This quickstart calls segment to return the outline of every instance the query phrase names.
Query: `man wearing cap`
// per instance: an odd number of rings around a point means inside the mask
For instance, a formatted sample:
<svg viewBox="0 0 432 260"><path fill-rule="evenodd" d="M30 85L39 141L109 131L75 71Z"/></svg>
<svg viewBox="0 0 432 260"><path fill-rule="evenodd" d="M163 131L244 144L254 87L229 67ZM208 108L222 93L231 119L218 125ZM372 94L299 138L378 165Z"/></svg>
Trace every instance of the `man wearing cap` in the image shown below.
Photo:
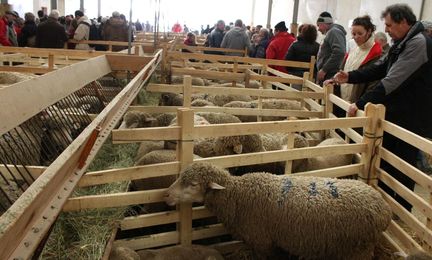
<svg viewBox="0 0 432 260"><path fill-rule="evenodd" d="M325 37L322 44L321 44L316 63L318 72L317 75L317 82L321 84L324 80L329 79L337 73L340 68L343 61L345 55L346 45L346 33L345 29L341 25L333 23L333 19L330 13L326 12L322 12L317 20L317 25L318 29Z"/></svg>
<svg viewBox="0 0 432 260"><path fill-rule="evenodd" d="M288 30L286 26L284 20L275 25L274 37L269 44L266 50L266 59L273 59L284 60L287 52L292 43L296 40L292 35L287 32ZM275 69L285 73L287 73L286 67L282 66L274 66Z"/></svg>
<svg viewBox="0 0 432 260"><path fill-rule="evenodd" d="M380 80L372 89L366 93L355 103L351 104L348 110L349 115L355 115L358 109L363 109L368 102L385 105L386 109L385 119L417 134L424 137L432 137L432 117L429 113L432 109L432 39L425 34L423 24L417 21L412 9L407 4L396 4L387 7L382 13L385 24L385 30L393 40L393 44L387 56L367 68L346 72L338 72L333 79L338 83L359 83ZM415 165L417 156L417 149L403 141L388 134L384 134L383 146L406 162ZM381 167L408 188L414 190L415 182L405 174L400 172L385 161L381 161ZM407 209L411 210L411 205L396 193L382 183L378 183L380 187L390 194Z"/></svg>

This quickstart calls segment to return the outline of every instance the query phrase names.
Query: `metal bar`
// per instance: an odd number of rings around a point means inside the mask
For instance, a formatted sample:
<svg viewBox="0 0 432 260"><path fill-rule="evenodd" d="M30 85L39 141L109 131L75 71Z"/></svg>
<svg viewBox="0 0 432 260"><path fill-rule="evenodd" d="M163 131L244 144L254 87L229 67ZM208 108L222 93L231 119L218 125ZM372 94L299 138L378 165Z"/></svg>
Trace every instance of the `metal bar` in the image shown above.
<svg viewBox="0 0 432 260"><path fill-rule="evenodd" d="M18 181L15 176L14 174L9 168L5 162L4 165L6 169L10 174L12 177L14 181L17 185L22 191L25 191L25 189L19 185ZM1 143L0 142L0 146L3 151L3 153L4 151L6 158L7 156L6 161L8 161L8 157L10 159L7 153L7 152Z"/></svg>
<svg viewBox="0 0 432 260"><path fill-rule="evenodd" d="M16 158L16 163L15 160L11 161L11 162L14 166L16 169L16 170L21 177L27 184L29 187L31 184L32 183L27 183L27 181L20 169L17 165L22 165L26 172L30 175L30 173L26 167L25 166L26 163L20 157L16 152L12 146L7 139L6 137L5 140L10 149L10 152L14 154ZM18 143L17 142L10 133L9 131L8 133L15 144L15 146L19 147ZM17 181L17 185L21 185L18 183Z"/></svg>

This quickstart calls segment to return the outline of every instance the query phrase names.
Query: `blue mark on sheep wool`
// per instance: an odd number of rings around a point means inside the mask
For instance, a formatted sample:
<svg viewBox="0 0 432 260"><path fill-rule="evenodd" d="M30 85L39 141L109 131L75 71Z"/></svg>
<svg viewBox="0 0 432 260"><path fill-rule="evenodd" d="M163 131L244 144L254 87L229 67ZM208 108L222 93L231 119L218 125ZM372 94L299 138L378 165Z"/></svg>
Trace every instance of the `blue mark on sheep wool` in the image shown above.
<svg viewBox="0 0 432 260"><path fill-rule="evenodd" d="M282 182L281 189L281 197L278 201L279 206L281 206L285 198L287 197L288 193L293 186L292 180L289 178L284 178Z"/></svg>
<svg viewBox="0 0 432 260"><path fill-rule="evenodd" d="M339 196L337 188L337 186L336 186L334 181L329 181L324 184L327 186L328 186L330 193L331 194L333 198L338 198Z"/></svg>
<svg viewBox="0 0 432 260"><path fill-rule="evenodd" d="M318 193L317 189L316 184L315 182L311 182L309 185L309 194L312 196L316 196Z"/></svg>

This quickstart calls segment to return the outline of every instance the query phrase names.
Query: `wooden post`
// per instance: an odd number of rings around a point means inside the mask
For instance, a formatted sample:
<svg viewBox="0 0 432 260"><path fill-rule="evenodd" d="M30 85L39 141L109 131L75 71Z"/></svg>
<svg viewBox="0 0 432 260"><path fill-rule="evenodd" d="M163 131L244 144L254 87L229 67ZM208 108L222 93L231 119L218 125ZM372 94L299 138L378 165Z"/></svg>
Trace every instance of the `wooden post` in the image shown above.
<svg viewBox="0 0 432 260"><path fill-rule="evenodd" d="M287 150L290 149L294 148L295 139L295 135L294 133L290 133L288 136L287 145ZM292 172L292 160L288 161L286 161L285 166L285 174L291 174Z"/></svg>
<svg viewBox="0 0 432 260"><path fill-rule="evenodd" d="M244 52L244 57L248 57L248 49L246 46Z"/></svg>
<svg viewBox="0 0 432 260"><path fill-rule="evenodd" d="M261 75L267 75L267 66L269 65L263 65L263 69L261 71ZM263 80L261 80L261 84L265 90L266 88L267 90L267 82Z"/></svg>
<svg viewBox="0 0 432 260"><path fill-rule="evenodd" d="M135 45L134 48L134 54L137 56L139 56L140 53L139 52L140 46L139 45Z"/></svg>
<svg viewBox="0 0 432 260"><path fill-rule="evenodd" d="M48 67L49 69L53 69L54 67L54 56L53 54L49 54L48 59Z"/></svg>
<svg viewBox="0 0 432 260"><path fill-rule="evenodd" d="M111 52L112 52L112 44L109 44L108 47L108 51Z"/></svg>
<svg viewBox="0 0 432 260"><path fill-rule="evenodd" d="M378 153L379 149L382 146L383 130L381 122L384 120L385 112L385 107L382 105L376 105L369 103L365 107L365 116L369 118L366 125L363 129L363 138L362 143L367 143L367 148L366 152L362 153L361 157L361 161L364 165L363 171L359 173L359 178L363 181L373 186L376 186L378 182L375 167L379 166L380 161L380 157Z"/></svg>
<svg viewBox="0 0 432 260"><path fill-rule="evenodd" d="M189 108L191 107L191 103L192 85L192 78L190 75L186 75L184 76L183 85L183 106Z"/></svg>
<svg viewBox="0 0 432 260"><path fill-rule="evenodd" d="M311 56L311 59L309 67L309 77L310 81L314 82L314 72L316 60L316 57L315 56Z"/></svg>
<svg viewBox="0 0 432 260"><path fill-rule="evenodd" d="M333 112L333 105L331 101L330 100L330 95L333 94L334 90L334 86L331 84L329 84L324 86L324 103L323 118L329 118L331 113ZM330 130L323 130L325 131L320 131L321 135L324 135L320 138L323 139L330 135Z"/></svg>
<svg viewBox="0 0 432 260"><path fill-rule="evenodd" d="M249 88L250 84L250 80L251 72L248 68L245 72L245 80L244 78L245 84L245 88Z"/></svg>
<svg viewBox="0 0 432 260"><path fill-rule="evenodd" d="M161 63L162 69L162 73L161 77L162 79L162 83L167 83L166 79L167 73L167 48L166 44L163 45L162 60L162 65Z"/></svg>
<svg viewBox="0 0 432 260"><path fill-rule="evenodd" d="M307 91L307 88L306 90L305 86L307 79L308 81L309 75L306 71L303 75L303 83L301 89L301 91ZM305 109L305 98L303 97L300 102L301 104L301 108L304 109Z"/></svg>
<svg viewBox="0 0 432 260"><path fill-rule="evenodd" d="M238 64L237 59L234 59L233 72L233 73L237 73L238 71ZM233 87L236 87L236 82L235 79L232 83Z"/></svg>
<svg viewBox="0 0 432 260"><path fill-rule="evenodd" d="M180 108L177 113L178 125L181 126L181 134L177 149L177 157L180 162L180 171L184 170L193 160L193 139L194 119L194 115L193 111L189 108ZM179 234L180 238L180 243L183 245L190 245L192 242L192 203L181 203L179 207L180 221L178 227Z"/></svg>

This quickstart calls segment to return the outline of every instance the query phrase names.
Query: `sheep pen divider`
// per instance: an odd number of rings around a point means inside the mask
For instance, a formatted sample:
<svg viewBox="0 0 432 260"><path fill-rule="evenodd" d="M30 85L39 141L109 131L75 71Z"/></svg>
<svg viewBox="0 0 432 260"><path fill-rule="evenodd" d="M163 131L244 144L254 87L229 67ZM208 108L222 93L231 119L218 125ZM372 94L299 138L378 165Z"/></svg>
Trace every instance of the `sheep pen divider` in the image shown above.
<svg viewBox="0 0 432 260"><path fill-rule="evenodd" d="M66 149L22 195L0 218L0 259L26 259L30 258L55 221L63 206L81 177L100 148L140 90L143 84L149 80L161 60L162 55L160 50L153 58L147 57L140 57L143 64L138 74L130 82L105 108ZM27 120L45 108L85 85L111 72L115 69L130 70L128 66L122 69L120 64L126 64L129 56L119 57L123 61L112 66L107 56L99 56L46 74L30 81L24 81L1 89L1 94L4 98L0 105L2 124L0 128L0 135ZM61 88L57 87L57 84L69 87ZM9 107L16 107L12 112Z"/></svg>
<svg viewBox="0 0 432 260"><path fill-rule="evenodd" d="M99 184L112 181L140 179L158 176L177 175L185 165L189 164L192 160L193 145L192 140L199 138L260 133L309 131L339 128L364 127L371 120L372 116L357 118L300 120L281 122L242 123L202 126L193 126L193 111L187 108L179 109L179 126L156 128L117 130L113 130L113 141L134 142L145 140L179 140L178 151L178 161L173 162L91 173L85 175L79 184L84 186ZM121 229L126 230L169 223L180 222L179 230L130 239L116 240L115 245L127 246L135 250L170 245L179 243L188 244L197 239L219 236L226 233L220 223L204 227L191 229L192 219L208 217L210 213L202 207L196 207L192 209L191 205L182 205L179 211L160 212L125 218L120 225ZM366 162L368 155L368 146L365 142L361 144L349 144L324 147L301 148L285 150L198 159L192 161L210 162L221 167L229 167L280 161L287 161L302 158L313 157L330 153L335 154L348 154L359 153L364 154ZM97 207L111 207L163 201L163 193L165 189L138 191L119 194L70 198L63 209L69 211ZM297 173L301 175L312 175L338 177L359 174L367 179L364 162L352 165L316 171L309 173Z"/></svg>

